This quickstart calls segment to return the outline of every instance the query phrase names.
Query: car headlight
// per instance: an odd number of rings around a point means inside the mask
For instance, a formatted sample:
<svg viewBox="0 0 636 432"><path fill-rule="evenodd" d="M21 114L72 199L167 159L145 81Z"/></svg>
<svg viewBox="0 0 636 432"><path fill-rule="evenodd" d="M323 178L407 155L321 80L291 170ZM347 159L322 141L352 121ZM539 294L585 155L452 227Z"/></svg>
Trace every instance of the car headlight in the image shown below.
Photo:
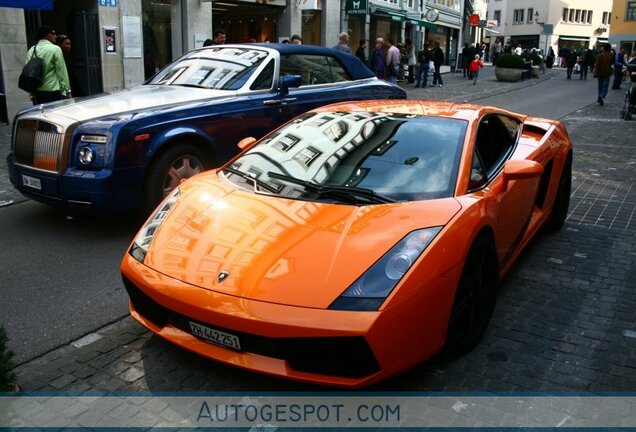
<svg viewBox="0 0 636 432"><path fill-rule="evenodd" d="M397 284L432 241L443 227L432 227L411 232L401 240L384 255L346 290L335 302L331 304L330 309L341 310L375 311L379 308Z"/></svg>
<svg viewBox="0 0 636 432"><path fill-rule="evenodd" d="M106 145L108 142L108 137L104 135L90 135L82 134L80 137L76 152L76 157L82 169L100 169L105 165Z"/></svg>
<svg viewBox="0 0 636 432"><path fill-rule="evenodd" d="M175 188L171 193L157 208L146 222L137 235L129 252L134 258L143 263L149 247L155 235L157 230L163 221L174 207L180 196L180 192L179 188Z"/></svg>

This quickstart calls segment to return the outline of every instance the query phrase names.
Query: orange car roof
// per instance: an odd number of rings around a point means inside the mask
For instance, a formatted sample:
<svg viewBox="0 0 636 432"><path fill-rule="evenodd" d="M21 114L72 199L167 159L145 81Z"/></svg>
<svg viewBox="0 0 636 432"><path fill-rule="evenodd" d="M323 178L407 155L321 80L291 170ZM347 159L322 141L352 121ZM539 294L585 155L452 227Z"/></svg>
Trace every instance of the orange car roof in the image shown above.
<svg viewBox="0 0 636 432"><path fill-rule="evenodd" d="M314 112L332 111L336 110L341 111L360 111L383 112L402 114L426 115L433 116L446 117L467 120L469 121L475 118L483 111L502 111L491 107L457 102L453 102L422 100L368 100L366 101L353 101L327 105L314 110Z"/></svg>

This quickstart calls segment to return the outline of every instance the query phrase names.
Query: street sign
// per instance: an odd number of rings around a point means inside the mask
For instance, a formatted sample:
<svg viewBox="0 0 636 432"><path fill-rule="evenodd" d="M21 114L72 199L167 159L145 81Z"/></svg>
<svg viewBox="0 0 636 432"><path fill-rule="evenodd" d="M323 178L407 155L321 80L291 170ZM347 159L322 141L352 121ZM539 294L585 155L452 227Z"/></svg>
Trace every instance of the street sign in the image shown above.
<svg viewBox="0 0 636 432"><path fill-rule="evenodd" d="M469 25L473 27L475 27L479 26L479 24L480 18L478 14L471 14L469 17Z"/></svg>
<svg viewBox="0 0 636 432"><path fill-rule="evenodd" d="M479 20L479 28L483 28L487 27L487 21L485 20Z"/></svg>
<svg viewBox="0 0 636 432"><path fill-rule="evenodd" d="M489 28L497 27L498 25L498 21L496 20L487 20L486 27Z"/></svg>
<svg viewBox="0 0 636 432"><path fill-rule="evenodd" d="M407 11L406 14L405 14L408 19L420 20L421 18L421 12L417 11Z"/></svg>
<svg viewBox="0 0 636 432"><path fill-rule="evenodd" d="M554 29L554 25L552 24L544 24L543 27L543 33L547 35L553 34Z"/></svg>

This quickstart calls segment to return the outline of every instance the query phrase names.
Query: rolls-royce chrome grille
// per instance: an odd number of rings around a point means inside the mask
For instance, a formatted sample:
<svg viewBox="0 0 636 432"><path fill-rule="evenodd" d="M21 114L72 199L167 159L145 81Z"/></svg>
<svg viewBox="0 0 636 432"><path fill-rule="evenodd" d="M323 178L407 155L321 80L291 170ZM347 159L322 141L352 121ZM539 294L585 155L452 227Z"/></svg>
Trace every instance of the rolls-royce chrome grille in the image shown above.
<svg viewBox="0 0 636 432"><path fill-rule="evenodd" d="M65 135L61 132L61 127L47 122L35 119L18 120L15 130L13 147L16 163L49 172L60 173L64 170L62 163L64 159L65 148L64 150Z"/></svg>

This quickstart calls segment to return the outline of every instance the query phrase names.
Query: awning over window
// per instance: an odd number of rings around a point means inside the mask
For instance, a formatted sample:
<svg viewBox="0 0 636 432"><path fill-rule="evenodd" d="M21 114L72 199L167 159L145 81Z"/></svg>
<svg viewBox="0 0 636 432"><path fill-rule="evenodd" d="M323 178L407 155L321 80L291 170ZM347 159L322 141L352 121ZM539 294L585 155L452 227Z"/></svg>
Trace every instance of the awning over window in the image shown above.
<svg viewBox="0 0 636 432"><path fill-rule="evenodd" d="M589 41L590 39L589 37L575 36L559 36L559 39L563 40L574 41Z"/></svg>
<svg viewBox="0 0 636 432"><path fill-rule="evenodd" d="M0 0L0 7L6 7L27 9L48 10L53 10L53 0Z"/></svg>

